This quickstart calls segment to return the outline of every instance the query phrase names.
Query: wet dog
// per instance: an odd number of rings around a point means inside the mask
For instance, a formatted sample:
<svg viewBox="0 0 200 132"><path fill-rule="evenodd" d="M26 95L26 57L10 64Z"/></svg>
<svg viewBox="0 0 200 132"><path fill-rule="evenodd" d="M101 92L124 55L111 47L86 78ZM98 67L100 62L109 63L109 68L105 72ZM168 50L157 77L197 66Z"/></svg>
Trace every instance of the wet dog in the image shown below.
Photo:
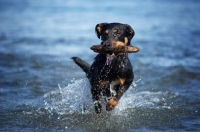
<svg viewBox="0 0 200 132"><path fill-rule="evenodd" d="M91 86L92 100L93 98L96 113L100 113L102 109L102 104L101 106L100 100L101 96L105 96L107 99L106 110L108 111L113 110L118 103L123 94L125 93L130 86L133 80L134 76L132 68L132 66L128 57L128 53L117 53L111 51L104 53L100 53L96 56L92 65L91 66L86 62L77 57L72 57L72 58L77 65L81 67L86 74ZM125 46L130 45L130 42L135 33L133 29L129 25L125 24L117 23L102 23L96 25L95 29L97 37L102 40L101 45L105 47L106 48L110 48L120 46ZM140 50L135 47L137 51Z"/></svg>

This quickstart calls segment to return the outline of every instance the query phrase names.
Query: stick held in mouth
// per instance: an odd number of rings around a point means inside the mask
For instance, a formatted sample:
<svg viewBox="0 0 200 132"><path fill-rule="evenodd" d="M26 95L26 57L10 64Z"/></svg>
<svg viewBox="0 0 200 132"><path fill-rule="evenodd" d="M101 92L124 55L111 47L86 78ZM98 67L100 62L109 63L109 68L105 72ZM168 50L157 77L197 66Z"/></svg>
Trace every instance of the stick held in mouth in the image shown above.
<svg viewBox="0 0 200 132"><path fill-rule="evenodd" d="M110 52L119 53L135 53L139 51L140 49L137 47L129 45L130 46L123 46L111 47L113 48L109 47L106 47L102 45L93 45L90 49L94 51L94 52L101 53L106 53Z"/></svg>

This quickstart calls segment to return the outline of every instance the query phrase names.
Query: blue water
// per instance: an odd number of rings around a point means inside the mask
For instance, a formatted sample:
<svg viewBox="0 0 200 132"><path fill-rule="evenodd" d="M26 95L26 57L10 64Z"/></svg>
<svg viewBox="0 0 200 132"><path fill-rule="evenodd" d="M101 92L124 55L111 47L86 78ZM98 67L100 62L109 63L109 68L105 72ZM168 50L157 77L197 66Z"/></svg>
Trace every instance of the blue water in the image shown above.
<svg viewBox="0 0 200 132"><path fill-rule="evenodd" d="M200 131L200 23L200 1L194 0L147 0L143 1L137 0L116 1L106 0L97 1L89 0L85 1L77 0L42 0L0 0L0 130L3 131L116 131L125 131L129 132L134 131ZM94 28L96 24L103 22L117 22L129 24L134 29L136 34L132 40L132 45L139 47L140 51L134 54L128 54L133 66L135 77L134 82L122 98L114 111L110 112L103 111L99 116L95 114L91 98L89 82L80 68L74 64L70 58L77 55L91 64L96 54L89 48L95 44L99 44L100 40L95 35Z"/></svg>

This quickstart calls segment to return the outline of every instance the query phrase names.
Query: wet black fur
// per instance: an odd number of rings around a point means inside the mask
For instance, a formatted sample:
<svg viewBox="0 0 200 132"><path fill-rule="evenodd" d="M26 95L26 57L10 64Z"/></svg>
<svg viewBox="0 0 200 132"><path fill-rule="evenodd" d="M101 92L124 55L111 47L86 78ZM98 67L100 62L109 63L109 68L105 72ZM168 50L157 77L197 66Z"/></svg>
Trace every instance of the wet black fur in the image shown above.
<svg viewBox="0 0 200 132"><path fill-rule="evenodd" d="M80 66L86 74L89 81L91 85L91 89L92 97L94 101L95 109L96 113L100 113L101 111L101 107L102 107L99 101L101 95L105 96L109 98L112 96L110 90L109 86L100 89L99 86L99 82L103 80L105 80L111 82L119 78L125 78L126 80L124 84L125 85L118 85L114 88L117 94L114 98L117 100L119 100L132 83L134 76L131 64L127 53L123 53L115 58L112 62L111 65L106 65L106 54L98 54L95 58L93 63L91 66L86 62L77 57L72 57L72 58L76 64ZM130 41L134 35L134 32L130 26L126 24L114 23L104 23L100 25L102 26L102 28L101 32L97 32L97 36L102 39L102 44L109 45L109 42L113 40L121 41L123 42L124 41L124 37L127 37L129 40L128 44L130 44ZM105 36L104 33L105 30L111 30L115 29L117 28L121 35L119 37L115 35L111 32Z"/></svg>

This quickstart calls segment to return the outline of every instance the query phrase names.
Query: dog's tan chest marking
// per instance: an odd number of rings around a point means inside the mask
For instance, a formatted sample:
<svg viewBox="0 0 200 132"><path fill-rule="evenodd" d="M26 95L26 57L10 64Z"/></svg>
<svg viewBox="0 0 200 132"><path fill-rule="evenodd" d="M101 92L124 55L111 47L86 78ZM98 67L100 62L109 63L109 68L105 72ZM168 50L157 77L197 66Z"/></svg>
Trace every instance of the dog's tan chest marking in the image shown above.
<svg viewBox="0 0 200 132"><path fill-rule="evenodd" d="M100 89L109 85L109 81L104 80L99 82L99 87Z"/></svg>
<svg viewBox="0 0 200 132"><path fill-rule="evenodd" d="M118 81L120 85L124 85L125 81L125 78L119 78Z"/></svg>

